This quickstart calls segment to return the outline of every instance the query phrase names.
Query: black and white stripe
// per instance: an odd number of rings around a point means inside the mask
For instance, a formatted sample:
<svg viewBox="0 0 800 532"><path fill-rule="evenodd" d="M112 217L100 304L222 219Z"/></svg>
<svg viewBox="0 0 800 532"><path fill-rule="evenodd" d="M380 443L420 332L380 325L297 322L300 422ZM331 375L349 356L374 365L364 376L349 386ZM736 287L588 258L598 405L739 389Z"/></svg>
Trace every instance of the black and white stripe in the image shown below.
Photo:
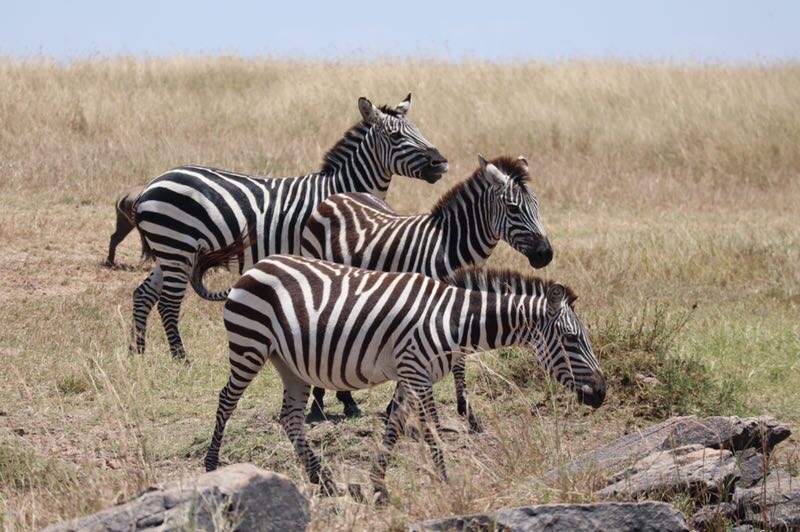
<svg viewBox="0 0 800 532"><path fill-rule="evenodd" d="M362 118L326 155L321 172L300 177L264 179L201 166L184 166L170 171L153 180L140 195L135 212L137 226L153 253L156 263L151 275L134 291L134 342L138 352L144 353L147 318L156 301L166 331L172 355L177 358L186 357L178 327L179 312L191 269L198 253L219 250L237 241L246 230L249 248L240 250L237 261L227 266L238 267L240 274L265 256L280 253L300 254L300 234L306 219L316 206L331 194L355 191L385 196L393 173L435 182L447 169L447 161L421 134L415 125L405 118L412 102L410 94L396 108L379 108L364 98L358 100ZM199 294L206 299L223 301L228 291L214 293L206 291Z"/></svg>
<svg viewBox="0 0 800 532"><path fill-rule="evenodd" d="M302 250L304 256L380 271L421 273L436 279L443 279L463 267L483 264L502 239L528 258L531 265L538 268L546 266L552 260L553 252L543 227L537 198L528 187L529 173L526 158L499 157L488 162L479 155L479 167L472 175L445 194L429 214L410 216L400 216L383 201L368 194L354 193L333 195L324 201L309 217L302 235ZM453 369L458 412L468 418L472 431L481 431L480 422L471 410L466 395L464 362L461 358ZM324 389L314 388L311 419L322 418ZM349 392L340 392L336 395L344 404L346 416L358 414L358 407Z"/></svg>
<svg viewBox="0 0 800 532"><path fill-rule="evenodd" d="M305 439L304 414L311 385L340 391L363 389L392 380L400 383L394 395L397 406L390 414L379 455L373 465L372 478L381 502L387 499L384 476L387 457L402 430L410 404L421 416L423 431L442 478L447 478L443 457L435 439L440 425L431 386L450 372L456 360L471 352L515 345L533 348L541 365L562 384L575 391L582 402L598 408L605 398L605 380L584 328L571 307L576 296L562 285L507 272L464 271L443 283L420 274L376 272L303 257L282 255L263 259L237 281L225 305L224 319L229 341L230 379L220 393L214 433L204 462L207 470L216 469L225 426L241 395L268 359L275 366L285 386L280 420L314 484L322 481L325 491L337 492L329 471L323 467ZM211 264L203 264L192 276L200 278Z"/></svg>

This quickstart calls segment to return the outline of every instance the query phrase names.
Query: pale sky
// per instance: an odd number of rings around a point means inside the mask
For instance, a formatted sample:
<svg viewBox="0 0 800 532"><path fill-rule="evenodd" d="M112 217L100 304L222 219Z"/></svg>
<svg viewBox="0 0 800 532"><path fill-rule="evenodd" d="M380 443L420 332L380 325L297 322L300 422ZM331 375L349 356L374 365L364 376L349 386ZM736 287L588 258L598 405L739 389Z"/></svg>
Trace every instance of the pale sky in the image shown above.
<svg viewBox="0 0 800 532"><path fill-rule="evenodd" d="M0 1L0 56L22 59L43 56L63 60L124 55L159 57L179 54L187 56L226 54L253 57L333 59L416 58L454 61L472 59L496 61L610 58L724 62L768 62L800 59L800 1L685 0L475 1L444 2L411 0L389 2L349 0L302 2L175 0L120 2L109 0L44 1L38 0Z"/></svg>

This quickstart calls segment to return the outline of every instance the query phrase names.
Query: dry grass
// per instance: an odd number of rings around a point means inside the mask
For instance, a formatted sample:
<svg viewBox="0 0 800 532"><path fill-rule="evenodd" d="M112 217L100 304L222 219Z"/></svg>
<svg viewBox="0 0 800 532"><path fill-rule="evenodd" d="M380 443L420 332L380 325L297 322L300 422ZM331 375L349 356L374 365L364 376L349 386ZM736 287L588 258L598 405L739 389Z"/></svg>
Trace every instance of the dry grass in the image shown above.
<svg viewBox="0 0 800 532"><path fill-rule="evenodd" d="M559 490L531 483L540 472L627 430L673 413L773 414L796 425L800 418L800 331L796 317L800 298L800 233L797 216L800 188L800 65L736 67L616 63L521 64L517 65L411 63L361 64L266 62L222 59L155 61L117 60L69 64L0 62L0 240L5 250L0 259L0 375L0 521L5 529L32 528L99 509L160 480L197 472L212 429L216 397L228 372L219 307L187 297L182 330L194 365L188 368L171 363L159 323L151 319L149 351L145 357L127 356L131 292L146 270L109 271L100 267L113 226L113 199L121 190L183 163L199 163L264 175L293 175L317 169L323 153L357 117L356 98L363 94L379 103L399 101L409 89L415 94L411 117L451 161L451 175L434 187L397 177L387 200L402 212L419 212L476 166L476 153L526 155L557 257L543 273L572 285L580 295L579 308L612 382L608 404L592 414L546 382L524 354L512 351L484 355L469 371L474 403L485 419L487 434L471 437L457 430L446 437L452 482L439 484L421 443L406 440L395 455L388 477L393 503L384 511L341 499L314 499L314 529L396 528L415 520L533 502L593 500L592 486L580 477ZM281 391L273 370L266 370L248 391L231 422L222 450L224 460L248 460L306 481L274 419ZM310 435L341 478L364 482L380 437L381 421L368 415L358 420L317 425ZM450 383L437 390L447 423L459 429ZM389 393L389 386L362 395L366 412L380 412ZM139 243L132 236L120 248L120 262L136 264ZM526 268L526 261L504 246L491 261ZM796 462L796 444L786 445L780 460ZM698 305L682 328L677 327L694 304Z"/></svg>

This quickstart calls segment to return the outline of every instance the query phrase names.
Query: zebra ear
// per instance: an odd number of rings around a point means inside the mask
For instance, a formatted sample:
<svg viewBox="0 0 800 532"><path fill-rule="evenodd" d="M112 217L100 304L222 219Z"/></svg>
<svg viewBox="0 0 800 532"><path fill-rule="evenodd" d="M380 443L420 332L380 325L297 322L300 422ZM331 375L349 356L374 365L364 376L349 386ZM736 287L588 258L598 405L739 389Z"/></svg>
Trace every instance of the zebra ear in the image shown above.
<svg viewBox="0 0 800 532"><path fill-rule="evenodd" d="M479 155L479 162L483 175L487 177L488 179L501 186L505 186L508 182L508 177L504 174L493 164L488 162Z"/></svg>
<svg viewBox="0 0 800 532"><path fill-rule="evenodd" d="M487 163L484 157L479 152L478 157L479 165L481 172L486 172Z"/></svg>
<svg viewBox="0 0 800 532"><path fill-rule="evenodd" d="M527 173L528 171L528 162L524 156L520 155L517 159L517 161L521 163L524 167L525 172Z"/></svg>
<svg viewBox="0 0 800 532"><path fill-rule="evenodd" d="M401 116L405 116L409 111L411 107L412 99L411 93L408 93L404 100L397 105L395 109Z"/></svg>
<svg viewBox="0 0 800 532"><path fill-rule="evenodd" d="M364 121L373 124L375 124L379 122L383 114L370 100L362 96L358 101L358 107Z"/></svg>
<svg viewBox="0 0 800 532"><path fill-rule="evenodd" d="M557 314L566 297L566 290L562 284L554 283L546 290L546 301L547 309L549 314Z"/></svg>

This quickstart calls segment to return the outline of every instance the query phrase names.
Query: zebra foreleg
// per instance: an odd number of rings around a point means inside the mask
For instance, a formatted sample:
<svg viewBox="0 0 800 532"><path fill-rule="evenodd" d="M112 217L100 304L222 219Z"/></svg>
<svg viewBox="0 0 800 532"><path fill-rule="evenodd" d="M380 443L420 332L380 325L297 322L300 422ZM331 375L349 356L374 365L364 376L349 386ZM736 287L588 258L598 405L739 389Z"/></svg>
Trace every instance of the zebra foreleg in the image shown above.
<svg viewBox="0 0 800 532"><path fill-rule="evenodd" d="M329 469L321 465L319 459L309 446L305 434L304 415L311 386L300 380L278 361L273 362L282 378L284 385L283 403L280 415L280 421L295 449L296 454L303 463L312 484L320 484L322 493L331 496L338 496L338 492Z"/></svg>
<svg viewBox="0 0 800 532"><path fill-rule="evenodd" d="M439 435L441 431L441 426L433 395L432 382L430 382L413 385L409 387L411 391L415 395L417 399L416 403L425 440L431 452L432 457L438 469L441 481L447 482L448 478L444 461L443 453L439 445Z"/></svg>
<svg viewBox="0 0 800 532"><path fill-rule="evenodd" d="M374 487L374 500L376 505L386 505L389 501L389 495L385 483L385 474L388 457L397 442L399 435L403 433L408 413L408 403L405 396L403 385L398 382L392 402L393 407L389 413L381 448L376 457L371 470L370 477Z"/></svg>
<svg viewBox="0 0 800 532"><path fill-rule="evenodd" d="M326 419L324 412L324 398L326 391L324 388L314 387L312 392L313 398L311 404L311 409L307 419L308 422L322 421Z"/></svg>
<svg viewBox="0 0 800 532"><path fill-rule="evenodd" d="M145 280L134 290L133 297L133 321L132 342L130 348L131 352L135 349L137 353L141 354L145 353L146 331L147 319L149 314L156 302L160 298L163 286L163 273L158 263Z"/></svg>
<svg viewBox="0 0 800 532"><path fill-rule="evenodd" d="M179 331L178 323L182 301L185 295L188 279L188 275L183 268L178 268L171 266L161 266L165 270L164 281L164 286L158 302L158 308L166 334L172 357L176 360L183 360L187 357Z"/></svg>
<svg viewBox="0 0 800 532"><path fill-rule="evenodd" d="M467 418L471 432L478 433L484 432L479 418L474 413L468 400L466 390L466 378L465 374L466 368L465 358L461 356L454 364L452 370L455 383L456 398L457 404L457 410L459 414Z"/></svg>

